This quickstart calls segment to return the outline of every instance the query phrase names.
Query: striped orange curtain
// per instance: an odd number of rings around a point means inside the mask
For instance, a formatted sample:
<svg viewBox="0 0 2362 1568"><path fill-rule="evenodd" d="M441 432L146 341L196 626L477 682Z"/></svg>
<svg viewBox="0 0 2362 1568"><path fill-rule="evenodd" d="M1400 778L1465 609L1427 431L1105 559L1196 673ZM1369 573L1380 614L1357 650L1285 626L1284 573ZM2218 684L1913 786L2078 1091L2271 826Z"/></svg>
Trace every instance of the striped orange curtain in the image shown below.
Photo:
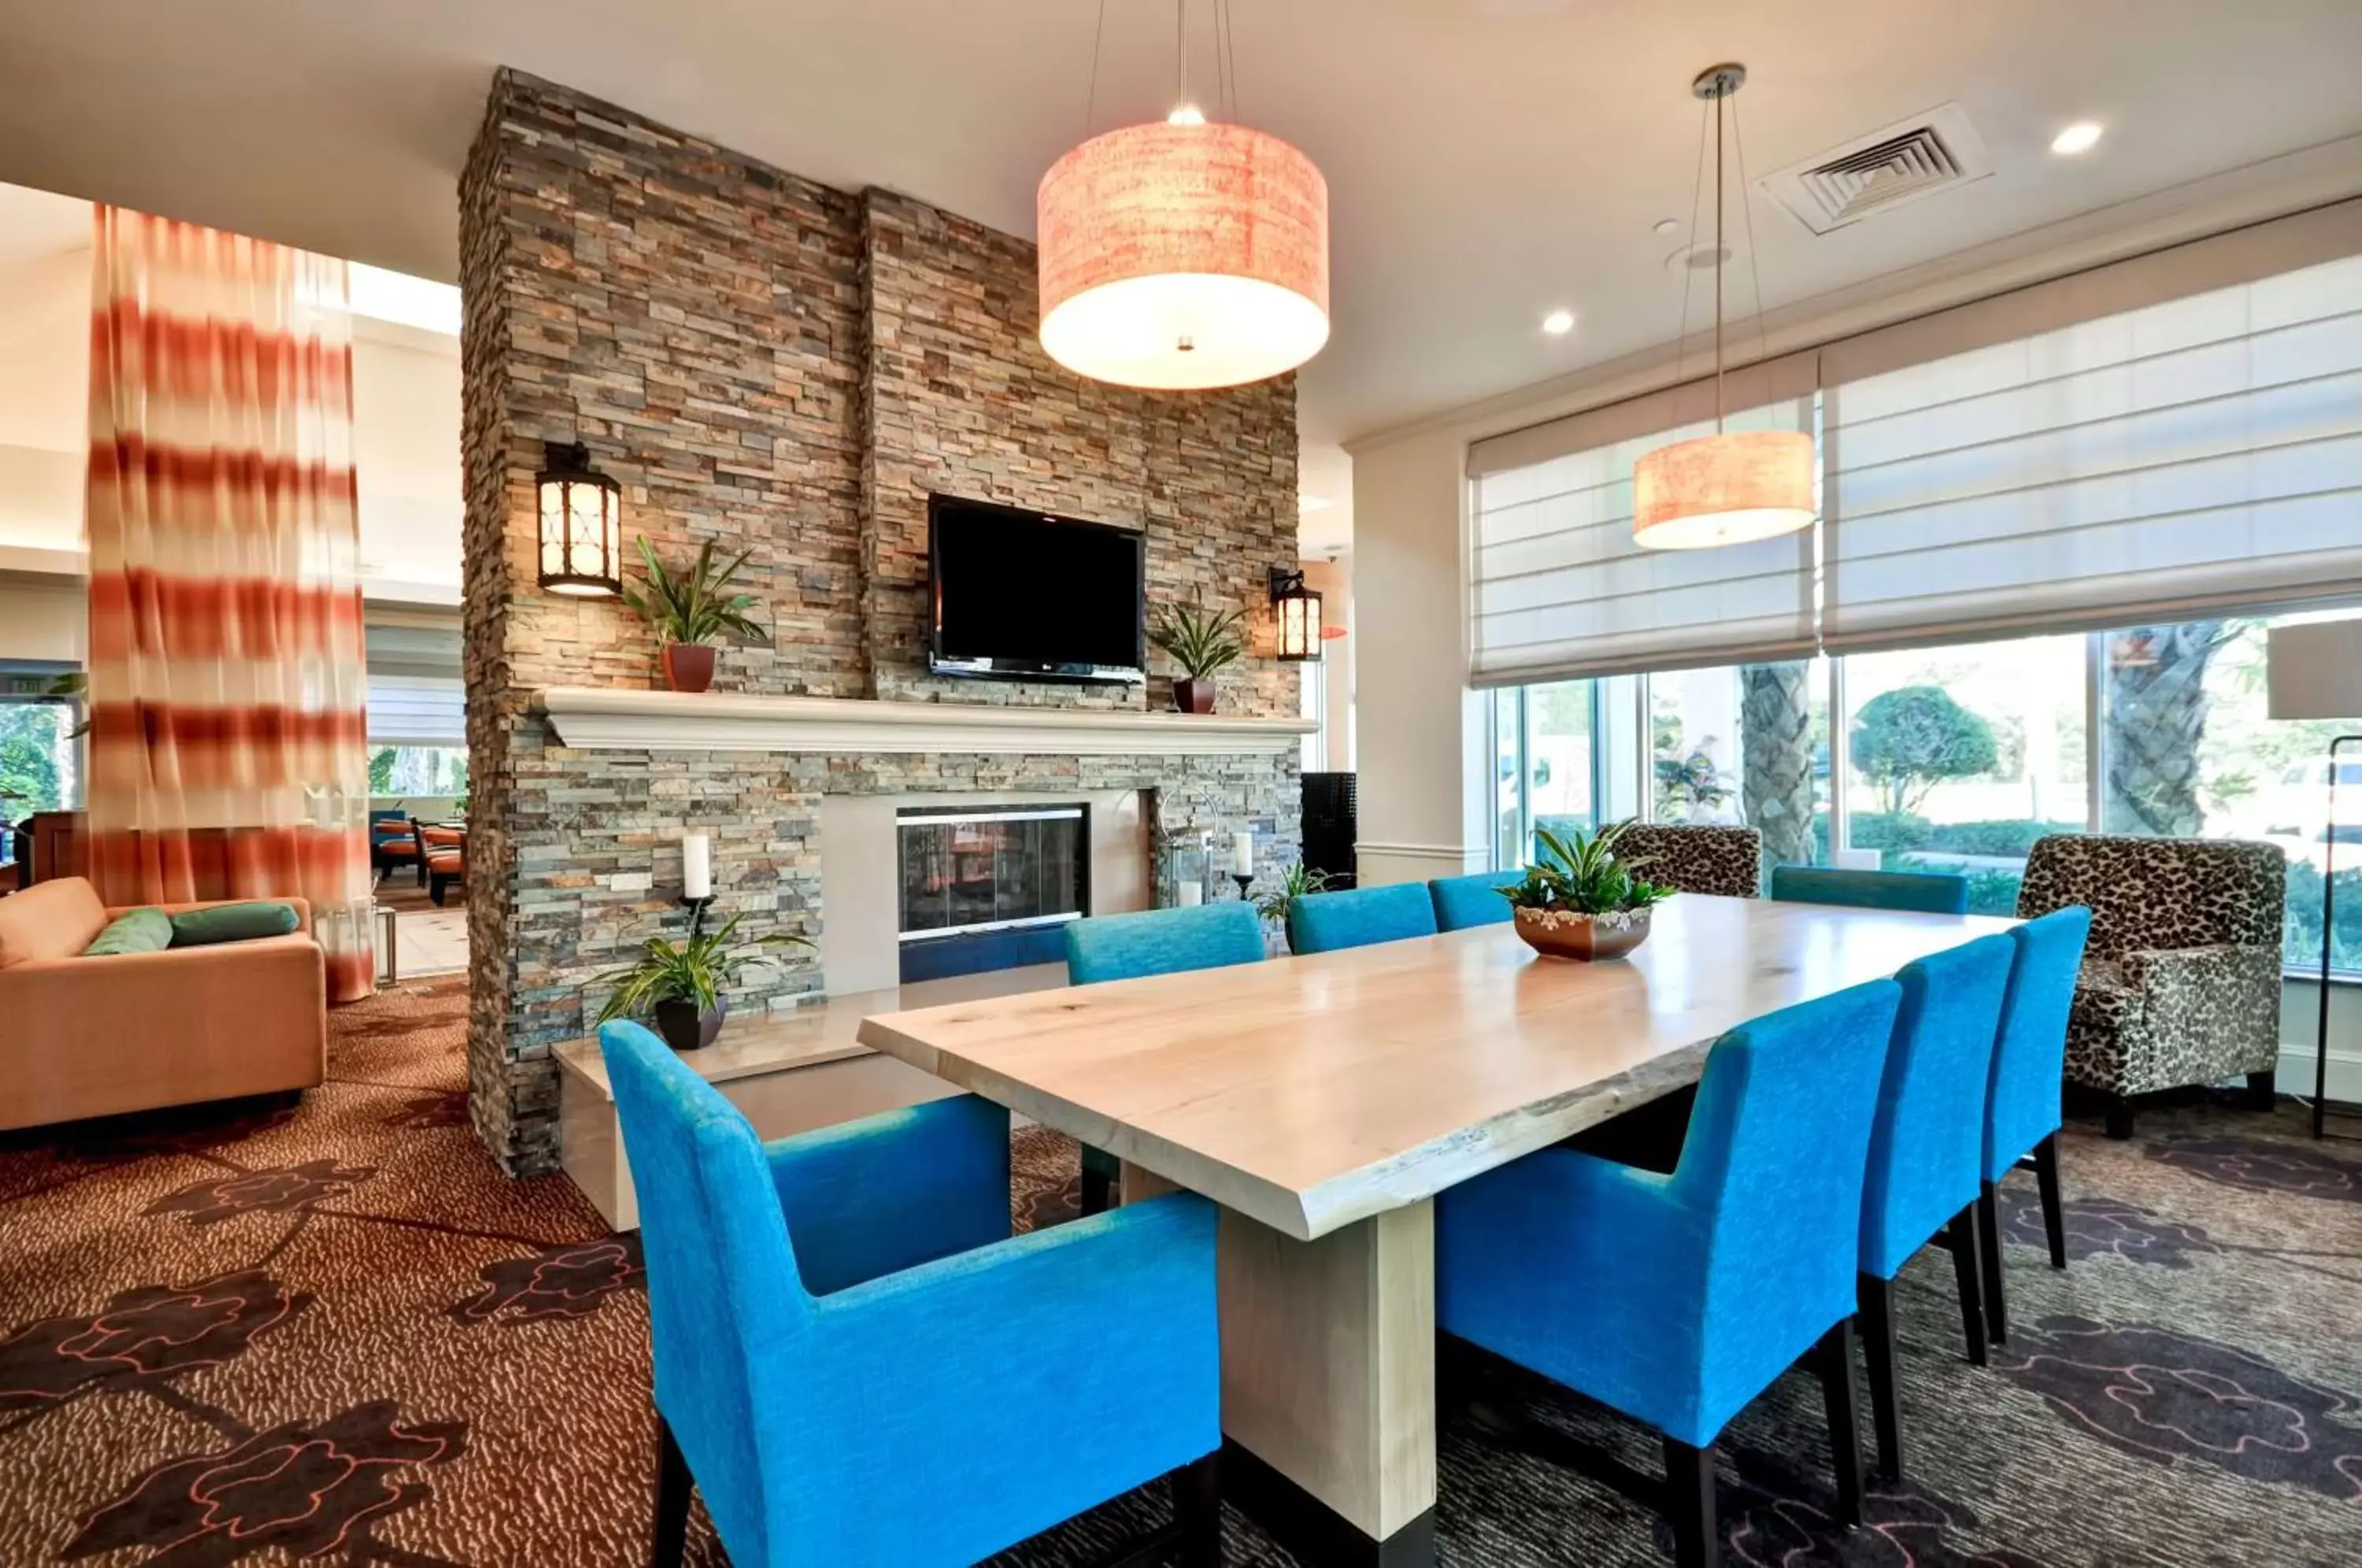
<svg viewBox="0 0 2362 1568"><path fill-rule="evenodd" d="M104 205L96 207L87 510L91 565L89 864L109 905L294 895L309 901L327 959L331 999L353 1000L372 989L363 637L351 428L351 359L346 263L248 238Z"/></svg>

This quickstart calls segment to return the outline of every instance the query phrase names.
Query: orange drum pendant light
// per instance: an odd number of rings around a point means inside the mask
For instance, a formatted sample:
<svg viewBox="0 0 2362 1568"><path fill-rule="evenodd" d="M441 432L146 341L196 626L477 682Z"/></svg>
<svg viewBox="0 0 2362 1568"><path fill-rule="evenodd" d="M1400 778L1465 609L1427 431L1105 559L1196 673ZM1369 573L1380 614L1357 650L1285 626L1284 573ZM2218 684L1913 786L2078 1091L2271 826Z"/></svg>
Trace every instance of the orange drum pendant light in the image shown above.
<svg viewBox="0 0 2362 1568"><path fill-rule="evenodd" d="M1665 549L1704 548L1762 539L1805 529L1813 522L1814 446L1809 433L1778 430L1727 432L1723 429L1723 268L1727 253L1723 242L1724 171L1723 105L1745 81L1744 67L1722 64L1703 73L1692 85L1694 94L1714 104L1716 195L1716 433L1660 447L1640 458L1634 469L1634 541L1639 547ZM1759 274L1756 293L1759 316L1761 309Z"/></svg>
<svg viewBox="0 0 2362 1568"><path fill-rule="evenodd" d="M1037 194L1041 342L1055 361L1094 381L1154 390L1198 390L1245 384L1297 368L1319 350L1329 337L1328 204L1325 180L1306 154L1276 137L1239 124L1210 123L1186 104L1164 122L1134 125L1089 138L1060 158L1042 179ZM1227 6L1217 6L1216 49L1227 59Z"/></svg>

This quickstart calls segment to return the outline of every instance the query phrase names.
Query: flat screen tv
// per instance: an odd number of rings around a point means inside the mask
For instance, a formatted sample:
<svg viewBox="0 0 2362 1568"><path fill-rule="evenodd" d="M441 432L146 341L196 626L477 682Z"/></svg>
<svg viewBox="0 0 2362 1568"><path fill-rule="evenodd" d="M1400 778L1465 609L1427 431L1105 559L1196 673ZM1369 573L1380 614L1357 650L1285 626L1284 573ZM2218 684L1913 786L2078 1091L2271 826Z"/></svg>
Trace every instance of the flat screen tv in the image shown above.
<svg viewBox="0 0 2362 1568"><path fill-rule="evenodd" d="M932 624L930 668L935 674L989 679L1134 684L1144 680L1144 558L1142 536L1134 530L944 495L933 495L929 503Z"/></svg>

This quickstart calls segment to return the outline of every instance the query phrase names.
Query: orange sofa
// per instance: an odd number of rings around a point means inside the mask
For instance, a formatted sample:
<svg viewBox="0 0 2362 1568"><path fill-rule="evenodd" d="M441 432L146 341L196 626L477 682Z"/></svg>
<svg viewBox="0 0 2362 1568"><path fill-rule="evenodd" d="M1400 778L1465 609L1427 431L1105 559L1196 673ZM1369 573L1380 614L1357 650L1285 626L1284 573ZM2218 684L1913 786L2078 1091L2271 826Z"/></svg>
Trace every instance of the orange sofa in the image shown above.
<svg viewBox="0 0 2362 1568"><path fill-rule="evenodd" d="M39 884L0 900L0 1130L43 1125L109 1114L315 1087L323 1082L326 1055L325 962L303 900L283 900L298 911L299 929L288 935L139 954L84 957L82 951L120 911L105 908L87 878L69 878ZM168 914L204 905L166 904Z"/></svg>

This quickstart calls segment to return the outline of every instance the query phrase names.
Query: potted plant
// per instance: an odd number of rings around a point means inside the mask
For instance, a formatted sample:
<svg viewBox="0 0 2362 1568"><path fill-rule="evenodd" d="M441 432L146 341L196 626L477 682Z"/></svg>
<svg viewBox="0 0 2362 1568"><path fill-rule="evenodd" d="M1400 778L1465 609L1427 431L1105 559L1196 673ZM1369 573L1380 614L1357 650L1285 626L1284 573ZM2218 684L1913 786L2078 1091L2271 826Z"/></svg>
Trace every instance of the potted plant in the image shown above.
<svg viewBox="0 0 2362 1568"><path fill-rule="evenodd" d="M624 600L648 623L659 638L661 662L668 687L675 691L702 692L711 687L716 657L712 639L725 633L757 642L765 635L745 613L758 602L756 595L734 591L736 574L753 553L750 549L729 560L717 562L712 540L704 542L691 565L677 572L664 564L645 535L636 540L646 568L641 582L624 587Z"/></svg>
<svg viewBox="0 0 2362 1568"><path fill-rule="evenodd" d="M764 947L813 945L799 934L774 933L732 944L742 917L734 915L711 934L693 929L679 945L661 937L650 938L635 965L598 977L598 982L614 987L598 1018L601 1024L616 1018L653 1015L657 1032L678 1052L709 1045L718 1034L727 1013L723 986L735 983L743 970L759 960Z"/></svg>
<svg viewBox="0 0 2362 1568"><path fill-rule="evenodd" d="M1328 873L1298 863L1290 866L1282 873L1276 885L1255 898L1258 913L1265 920L1280 924L1284 930L1290 903L1296 898L1314 895L1328 890Z"/></svg>
<svg viewBox="0 0 2362 1568"><path fill-rule="evenodd" d="M1671 896L1675 889L1646 881L1633 874L1643 862L1622 860L1615 845L1632 824L1628 820L1587 834L1579 828L1563 836L1550 829L1537 827L1538 858L1520 881L1502 890L1512 906L1517 933L1540 954L1587 961L1620 957L1637 947L1649 934L1650 907Z"/></svg>
<svg viewBox="0 0 2362 1568"><path fill-rule="evenodd" d="M1175 711L1205 715L1214 711L1215 674L1242 657L1245 650L1238 632L1244 612L1214 613L1195 599L1190 605L1165 606L1149 635L1153 645L1168 655L1180 668L1183 675L1174 681Z"/></svg>

